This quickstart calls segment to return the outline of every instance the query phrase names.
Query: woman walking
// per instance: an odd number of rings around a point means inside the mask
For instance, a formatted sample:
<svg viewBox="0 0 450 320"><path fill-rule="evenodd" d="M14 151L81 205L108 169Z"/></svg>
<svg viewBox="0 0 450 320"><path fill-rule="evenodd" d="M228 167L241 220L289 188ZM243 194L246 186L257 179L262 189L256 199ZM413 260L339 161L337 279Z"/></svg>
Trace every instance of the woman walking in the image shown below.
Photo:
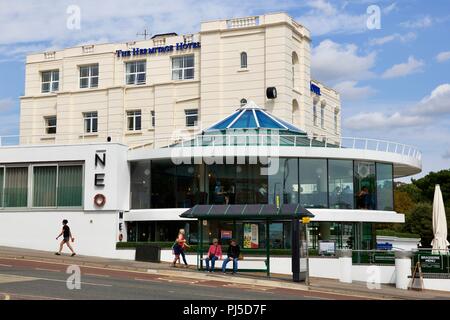
<svg viewBox="0 0 450 320"><path fill-rule="evenodd" d="M189 248L189 245L187 245L187 241L185 238L185 231L184 229L180 229L179 232L177 239L177 241L181 249L180 252L180 254L182 258L186 268L188 268L189 267L187 261L186 262L185 252L184 252L186 248ZM180 261L179 257L178 260L179 261Z"/></svg>
<svg viewBox="0 0 450 320"><path fill-rule="evenodd" d="M76 254L70 244L70 239L73 243L74 242L74 238L71 233L70 228L67 224L68 224L68 220L64 219L62 222L63 226L61 233L57 236L56 240L58 240L60 236L63 236L63 240L61 241L59 251L55 254L60 256L63 248L63 246L65 243L70 250L71 250L72 254L71 256L75 256Z"/></svg>

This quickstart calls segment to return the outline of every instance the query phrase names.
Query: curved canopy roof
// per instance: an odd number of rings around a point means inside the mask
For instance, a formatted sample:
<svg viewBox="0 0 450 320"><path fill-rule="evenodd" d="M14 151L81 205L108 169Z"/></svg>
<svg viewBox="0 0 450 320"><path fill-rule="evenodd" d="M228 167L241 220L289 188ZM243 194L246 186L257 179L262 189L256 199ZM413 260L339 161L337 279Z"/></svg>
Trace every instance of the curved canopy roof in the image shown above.
<svg viewBox="0 0 450 320"><path fill-rule="evenodd" d="M230 130L260 129L285 131L297 134L307 135L306 133L291 124L272 115L257 105L252 101L249 102L224 119L220 121L203 131L204 133L208 133L217 131Z"/></svg>

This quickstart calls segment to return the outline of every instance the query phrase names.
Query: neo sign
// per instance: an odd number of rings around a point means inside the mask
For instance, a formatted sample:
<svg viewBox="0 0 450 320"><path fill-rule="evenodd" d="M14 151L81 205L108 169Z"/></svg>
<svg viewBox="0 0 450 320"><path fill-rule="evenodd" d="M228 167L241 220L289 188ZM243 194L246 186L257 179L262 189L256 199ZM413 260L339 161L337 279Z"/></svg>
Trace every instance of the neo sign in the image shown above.
<svg viewBox="0 0 450 320"><path fill-rule="evenodd" d="M105 168L106 162L106 151L96 151L95 158L95 168L97 169L98 166ZM95 173L94 180L94 185L97 187L104 187L105 185L104 181L105 179L105 173Z"/></svg>

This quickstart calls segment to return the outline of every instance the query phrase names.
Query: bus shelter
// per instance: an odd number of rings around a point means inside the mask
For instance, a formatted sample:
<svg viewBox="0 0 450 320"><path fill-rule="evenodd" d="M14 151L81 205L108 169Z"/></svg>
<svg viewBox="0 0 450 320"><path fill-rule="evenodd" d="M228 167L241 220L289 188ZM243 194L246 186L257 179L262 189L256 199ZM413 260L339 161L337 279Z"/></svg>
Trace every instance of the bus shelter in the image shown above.
<svg viewBox="0 0 450 320"><path fill-rule="evenodd" d="M242 233L236 238L238 224L244 222L263 224L265 237L264 241L266 271L268 278L270 276L271 238L270 226L275 222L281 222L289 226L290 230L291 240L290 244L293 281L297 282L306 278L300 274L300 258L307 258L308 250L308 246L306 242L306 229L305 225L314 215L306 209L297 204L284 204L279 206L272 204L265 204L247 205L244 204L240 205L196 205L179 216L185 218L198 219L198 225L197 266L200 270L207 250L204 246L206 239L206 245L209 246L210 238L205 238L205 233L211 234L214 230L207 228L215 223L229 224L231 231L222 231L221 239L225 238L223 233L227 232L231 235L228 239L234 238L239 242L246 244L252 244L251 231Z"/></svg>

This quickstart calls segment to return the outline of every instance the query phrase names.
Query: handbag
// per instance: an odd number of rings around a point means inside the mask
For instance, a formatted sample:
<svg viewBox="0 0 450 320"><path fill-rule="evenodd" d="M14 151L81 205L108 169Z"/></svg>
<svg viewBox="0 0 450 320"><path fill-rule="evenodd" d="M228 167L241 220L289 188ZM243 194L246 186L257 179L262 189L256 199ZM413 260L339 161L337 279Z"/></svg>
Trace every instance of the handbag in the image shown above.
<svg viewBox="0 0 450 320"><path fill-rule="evenodd" d="M244 257L242 253L240 253L238 259L239 260L244 260Z"/></svg>

